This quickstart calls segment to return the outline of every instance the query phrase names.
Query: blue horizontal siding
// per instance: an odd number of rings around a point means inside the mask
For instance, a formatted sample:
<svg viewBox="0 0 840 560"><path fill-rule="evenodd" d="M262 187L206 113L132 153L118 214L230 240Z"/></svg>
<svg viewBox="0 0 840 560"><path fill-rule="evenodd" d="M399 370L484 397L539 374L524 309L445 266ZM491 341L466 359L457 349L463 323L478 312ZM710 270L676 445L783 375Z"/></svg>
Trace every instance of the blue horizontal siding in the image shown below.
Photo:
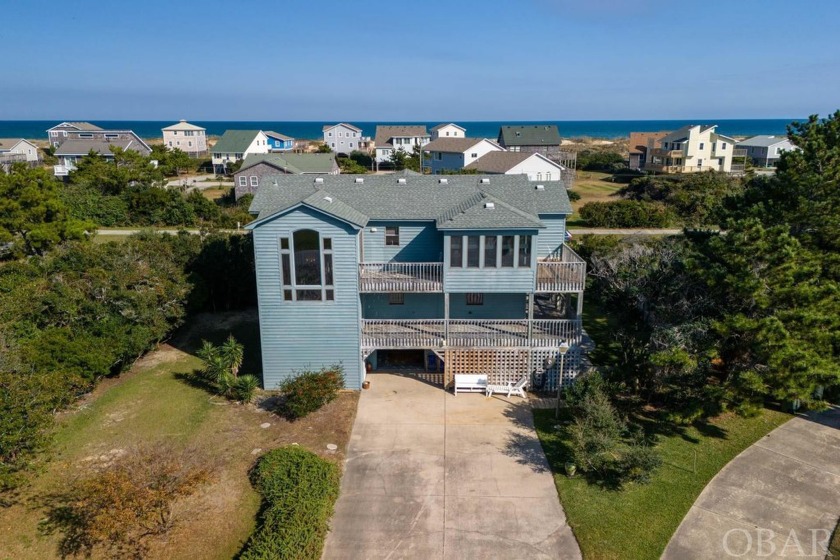
<svg viewBox="0 0 840 560"><path fill-rule="evenodd" d="M262 224L253 230L262 348L264 387L270 389L302 369L317 369L337 363L344 365L346 387L360 389L363 375L361 363L359 334L360 312L358 293L358 232L348 225L309 208L302 207ZM280 272L279 239L300 229L312 229L332 239L334 266L335 302L291 302L283 300Z"/></svg>
<svg viewBox="0 0 840 560"><path fill-rule="evenodd" d="M366 319L442 319L444 315L444 294L420 294L408 293L404 294L404 305L393 305L389 303L389 294L383 294L373 293L361 295L362 307L362 317Z"/></svg>
<svg viewBox="0 0 840 560"><path fill-rule="evenodd" d="M440 262L442 258L443 238L433 222L370 222L365 229L363 234L364 262ZM385 241L386 226L399 226L400 246L386 246Z"/></svg>
<svg viewBox="0 0 840 560"><path fill-rule="evenodd" d="M466 305L466 293L450 293L450 319L527 319L527 295L522 293L485 293L483 297L483 305Z"/></svg>
<svg viewBox="0 0 840 560"><path fill-rule="evenodd" d="M565 241L565 216L559 215L544 215L539 217L546 227L546 228L540 231L537 239L538 257L543 258L560 249Z"/></svg>

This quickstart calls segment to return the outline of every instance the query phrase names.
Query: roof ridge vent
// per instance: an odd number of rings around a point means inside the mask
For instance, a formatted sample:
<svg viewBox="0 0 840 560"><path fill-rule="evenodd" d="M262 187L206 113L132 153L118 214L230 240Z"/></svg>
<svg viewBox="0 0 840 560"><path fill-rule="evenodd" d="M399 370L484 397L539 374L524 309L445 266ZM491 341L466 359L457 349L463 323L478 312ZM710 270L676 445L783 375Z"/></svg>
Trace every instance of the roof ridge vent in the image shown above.
<svg viewBox="0 0 840 560"><path fill-rule="evenodd" d="M488 202L490 201L486 202L485 201L484 207L487 209L494 209L495 207L495 203L493 202Z"/></svg>
<svg viewBox="0 0 840 560"><path fill-rule="evenodd" d="M355 179L355 183L360 184L364 183L364 178L362 177L356 177Z"/></svg>
<svg viewBox="0 0 840 560"><path fill-rule="evenodd" d="M325 200L329 203L331 203L333 202L333 198L330 196L325 196L324 199Z"/></svg>
<svg viewBox="0 0 840 560"><path fill-rule="evenodd" d="M544 184L538 184L535 186L535 190L542 191L546 190Z"/></svg>
<svg viewBox="0 0 840 560"><path fill-rule="evenodd" d="M406 178L398 178L398 184L407 184L407 182Z"/></svg>
<svg viewBox="0 0 840 560"><path fill-rule="evenodd" d="M448 179L446 178L441 178L438 180L439 184L448 184Z"/></svg>
<svg viewBox="0 0 840 560"><path fill-rule="evenodd" d="M316 177L314 180L315 183L320 184L324 183L324 181L323 177Z"/></svg>
<svg viewBox="0 0 840 560"><path fill-rule="evenodd" d="M490 183L490 179L488 178L481 178L480 181L481 184L488 184Z"/></svg>

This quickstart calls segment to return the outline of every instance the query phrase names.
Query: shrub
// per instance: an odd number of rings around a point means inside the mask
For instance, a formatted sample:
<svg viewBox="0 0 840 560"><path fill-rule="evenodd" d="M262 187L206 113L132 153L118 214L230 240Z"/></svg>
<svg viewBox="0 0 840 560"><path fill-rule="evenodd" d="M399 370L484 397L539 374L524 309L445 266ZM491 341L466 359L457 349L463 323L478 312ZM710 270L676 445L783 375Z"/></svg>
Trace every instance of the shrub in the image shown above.
<svg viewBox="0 0 840 560"><path fill-rule="evenodd" d="M248 541L240 557L243 560L316 560L320 558L334 504L339 494L340 474L337 466L300 447L290 446L273 450L261 458L251 473L252 484L263 497L263 508L260 516L259 525Z"/></svg>
<svg viewBox="0 0 840 560"><path fill-rule="evenodd" d="M258 379L252 375L245 375L238 377L232 388L232 394L234 398L242 402L247 403L251 401L255 392L259 385Z"/></svg>
<svg viewBox="0 0 840 560"><path fill-rule="evenodd" d="M228 398L249 402L259 382L253 375L239 376L238 374L244 358L244 347L230 334L228 338L221 346L216 346L205 340L196 354L204 361L203 368L195 373L198 377L217 393Z"/></svg>
<svg viewBox="0 0 840 560"><path fill-rule="evenodd" d="M344 385L343 366L335 365L318 371L305 371L283 382L280 387L285 396L285 400L282 406L282 410L289 418L294 419L302 418L320 408L337 397L339 391Z"/></svg>
<svg viewBox="0 0 840 560"><path fill-rule="evenodd" d="M567 190L567 194L570 201L573 202L580 200L582 198L580 194L578 192L571 190Z"/></svg>
<svg viewBox="0 0 840 560"><path fill-rule="evenodd" d="M212 468L202 464L204 458L194 450L178 452L167 446L156 446L139 449L117 458L94 473L71 484L67 491L47 497L50 508L41 529L48 533L58 531L63 534L58 547L62 556L91 555L94 550L101 550L108 557L147 558L151 539L165 536L178 521L172 506L176 499L191 495L202 485L210 481Z"/></svg>
<svg viewBox="0 0 840 560"><path fill-rule="evenodd" d="M646 202L629 200L620 200L605 202L591 202L582 206L579 212L582 219L591 227L618 228L663 228L674 224L674 218L670 211L663 205Z"/></svg>

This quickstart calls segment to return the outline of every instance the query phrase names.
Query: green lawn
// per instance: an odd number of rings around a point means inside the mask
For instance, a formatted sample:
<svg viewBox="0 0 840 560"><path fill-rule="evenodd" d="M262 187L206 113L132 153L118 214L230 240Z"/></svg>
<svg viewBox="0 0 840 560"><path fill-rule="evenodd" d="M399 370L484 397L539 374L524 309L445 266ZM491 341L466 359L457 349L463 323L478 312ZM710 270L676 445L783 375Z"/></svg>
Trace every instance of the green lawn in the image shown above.
<svg viewBox="0 0 840 560"><path fill-rule="evenodd" d="M555 478L555 483L569 522L580 545L585 559L635 559L646 560L659 557L679 524L708 481L738 453L790 418L787 414L766 409L755 418L743 418L730 413L708 423L685 428L660 437L657 448L665 462L648 485L631 485L619 491L606 489L589 483L579 477L571 479L563 475L563 466L569 456L567 443L554 428L556 422L552 410L534 410L535 421L538 433Z"/></svg>
<svg viewBox="0 0 840 560"><path fill-rule="evenodd" d="M598 172L582 171L578 171L572 190L581 195L581 200L571 203L575 213L571 215L567 221L567 227L586 227L577 214L577 210L583 205L589 202L600 201L616 200L618 196L614 196L624 185L609 181L611 174Z"/></svg>

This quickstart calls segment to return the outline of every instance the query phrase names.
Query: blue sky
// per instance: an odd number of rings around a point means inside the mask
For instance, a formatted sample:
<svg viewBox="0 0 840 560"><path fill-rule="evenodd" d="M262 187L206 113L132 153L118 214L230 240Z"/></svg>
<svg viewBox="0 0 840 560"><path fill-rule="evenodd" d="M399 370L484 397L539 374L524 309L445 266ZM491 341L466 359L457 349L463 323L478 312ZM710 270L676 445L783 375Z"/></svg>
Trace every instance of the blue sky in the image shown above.
<svg viewBox="0 0 840 560"><path fill-rule="evenodd" d="M836 30L840 9L838 0L754 0L689 2L685 0L469 0L267 1L75 0L44 2L4 0L0 36L16 55L5 59L0 77L0 119L52 119L337 120L571 120L733 118L785 118L832 112L840 107L840 35Z"/></svg>

